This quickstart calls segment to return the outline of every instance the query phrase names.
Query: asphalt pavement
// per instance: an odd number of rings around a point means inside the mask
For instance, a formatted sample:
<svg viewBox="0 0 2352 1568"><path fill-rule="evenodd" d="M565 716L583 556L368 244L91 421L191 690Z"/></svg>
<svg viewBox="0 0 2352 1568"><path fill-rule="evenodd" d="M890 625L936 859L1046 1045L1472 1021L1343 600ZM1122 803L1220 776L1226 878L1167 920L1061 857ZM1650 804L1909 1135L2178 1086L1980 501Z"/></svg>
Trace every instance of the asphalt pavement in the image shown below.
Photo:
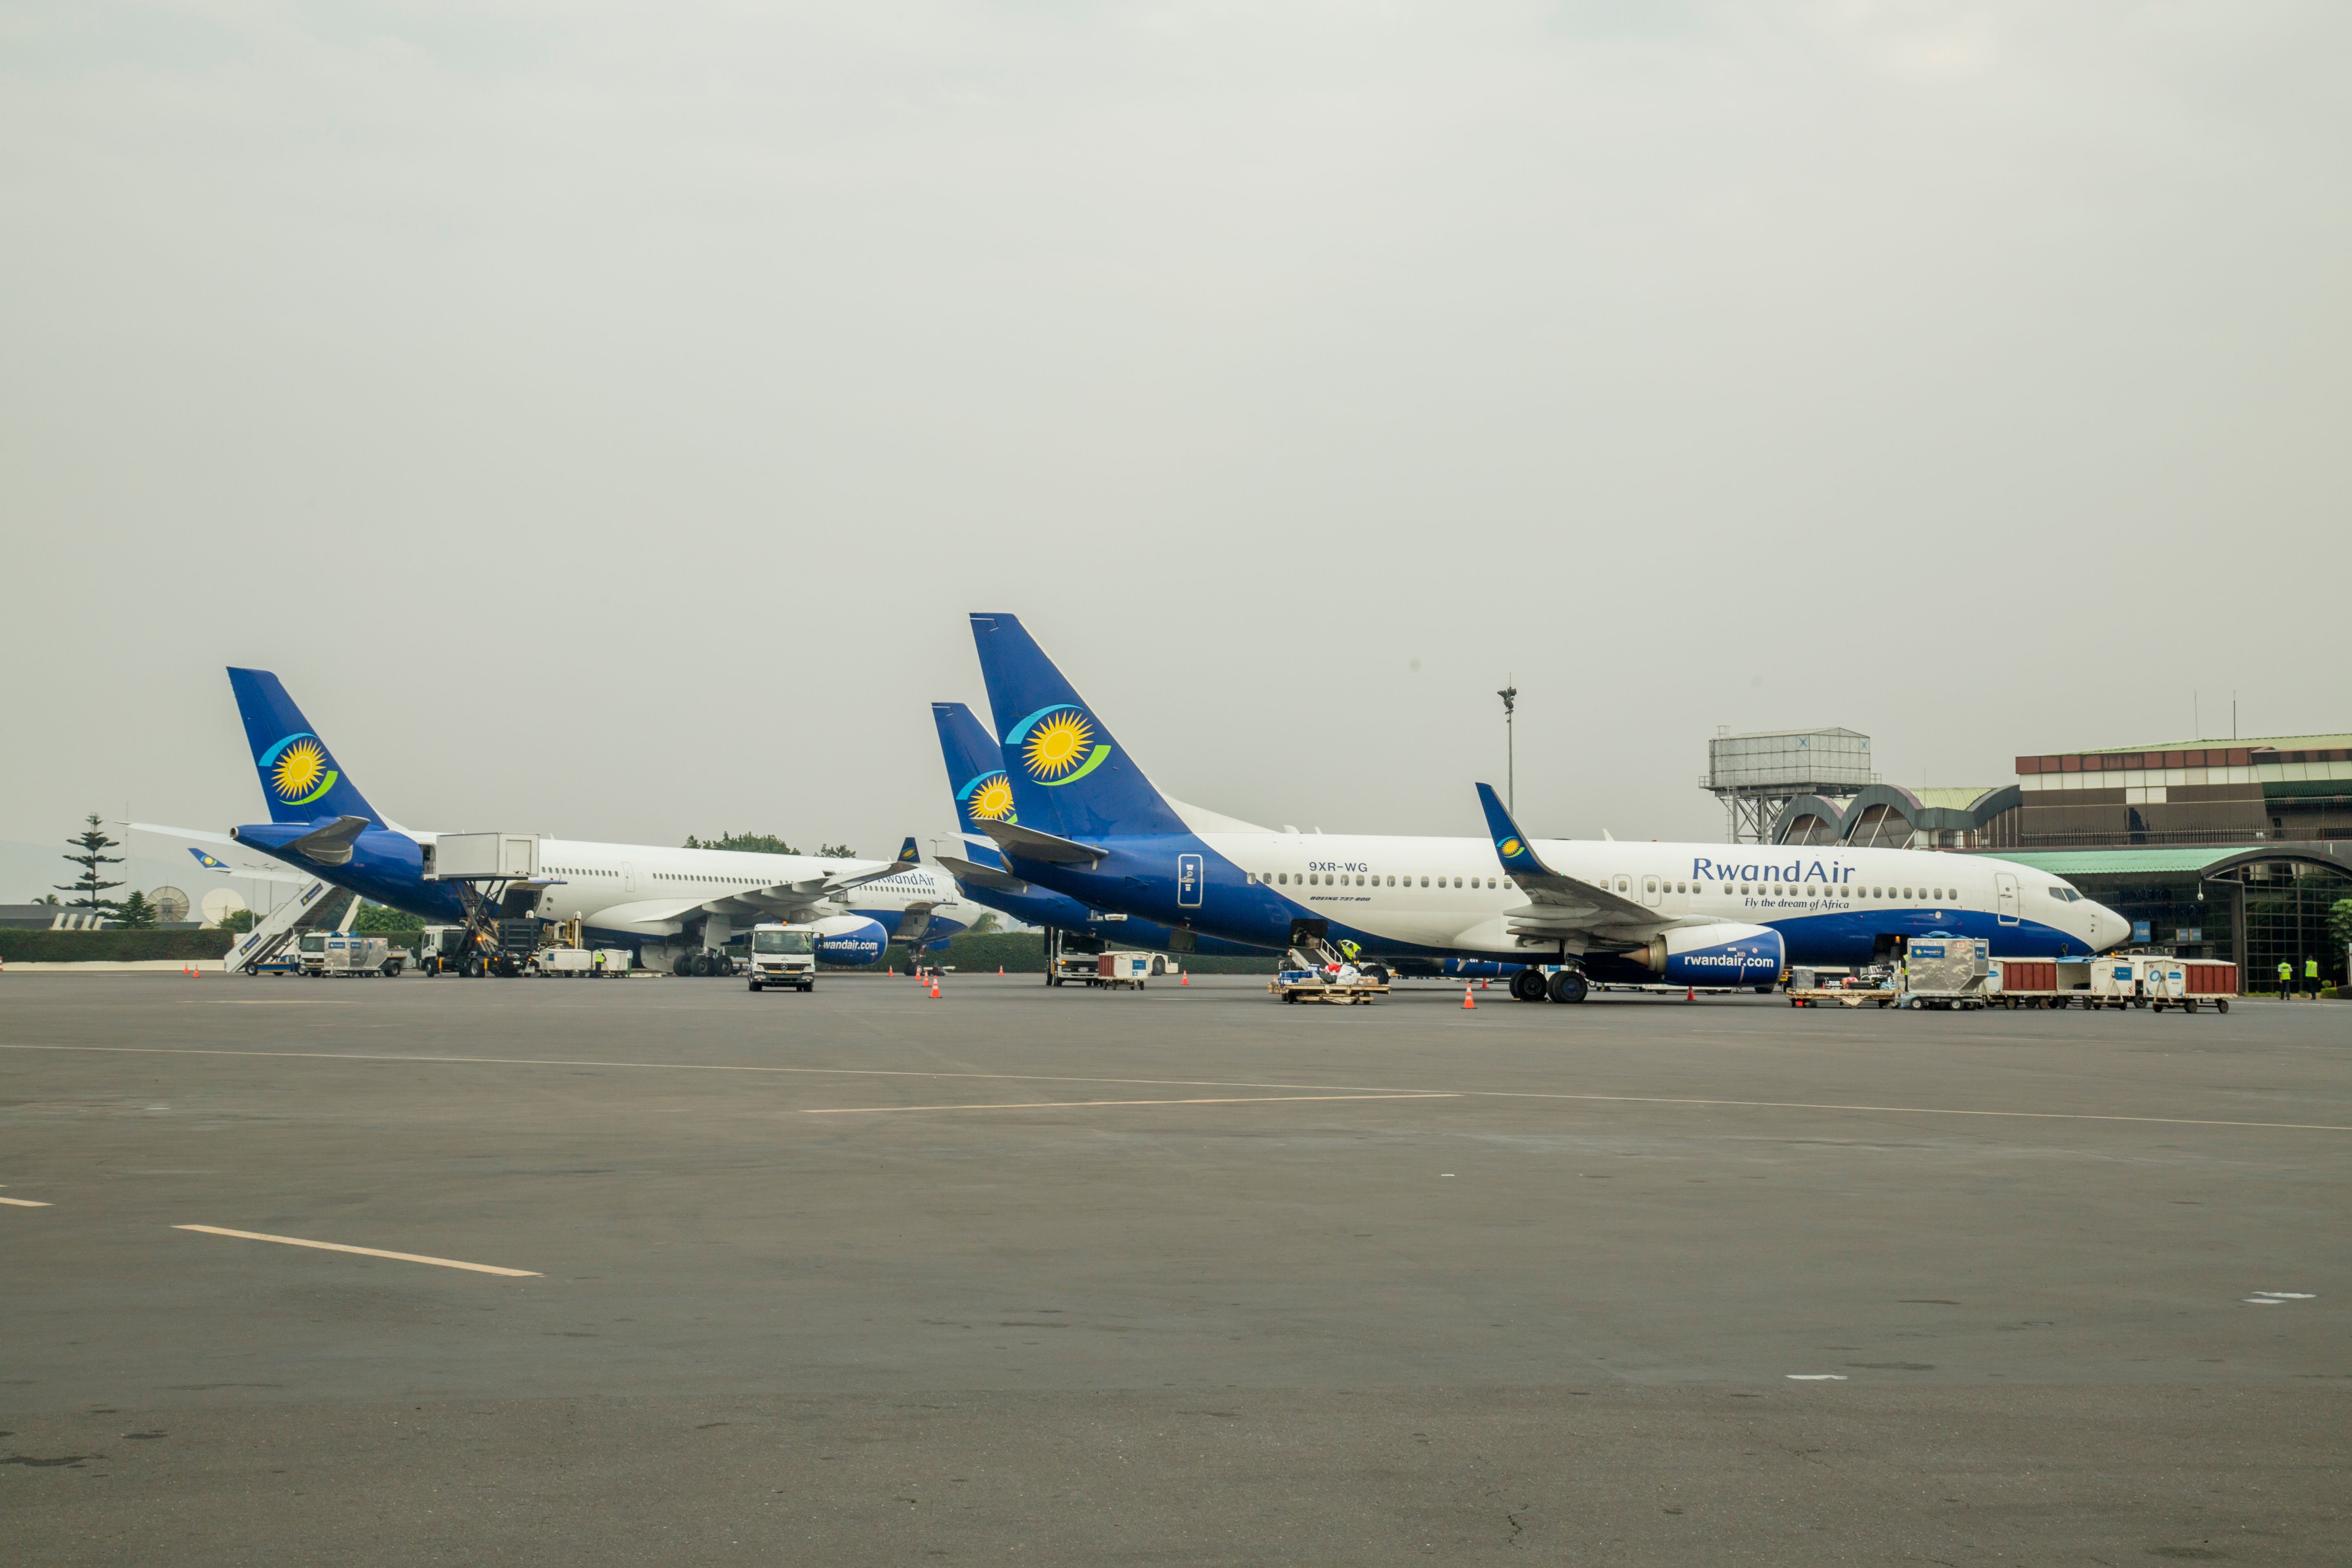
<svg viewBox="0 0 2352 1568"><path fill-rule="evenodd" d="M807 996L718 981L300 980L0 974L0 1545L21 1563L1380 1563L1498 1557L1588 1563L2315 1563L2350 1560L2352 1005L2245 1002L2228 1014L1886 1014L1612 994L1570 1007L1429 984L1364 1008L1284 1007L1237 977L1112 995L992 976L950 976L938 1000L906 979L829 975Z"/></svg>

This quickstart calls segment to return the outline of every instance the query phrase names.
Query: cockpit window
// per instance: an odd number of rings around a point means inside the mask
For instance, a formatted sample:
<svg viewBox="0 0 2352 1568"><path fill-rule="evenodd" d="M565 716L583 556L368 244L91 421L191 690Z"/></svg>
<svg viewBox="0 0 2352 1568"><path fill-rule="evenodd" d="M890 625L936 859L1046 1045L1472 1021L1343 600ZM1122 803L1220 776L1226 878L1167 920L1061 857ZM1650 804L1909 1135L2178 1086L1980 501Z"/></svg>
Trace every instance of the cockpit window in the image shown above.
<svg viewBox="0 0 2352 1568"><path fill-rule="evenodd" d="M2047 889L2051 897L2061 901L2069 902L2080 901L2083 897L2079 892L2070 888L2053 886Z"/></svg>

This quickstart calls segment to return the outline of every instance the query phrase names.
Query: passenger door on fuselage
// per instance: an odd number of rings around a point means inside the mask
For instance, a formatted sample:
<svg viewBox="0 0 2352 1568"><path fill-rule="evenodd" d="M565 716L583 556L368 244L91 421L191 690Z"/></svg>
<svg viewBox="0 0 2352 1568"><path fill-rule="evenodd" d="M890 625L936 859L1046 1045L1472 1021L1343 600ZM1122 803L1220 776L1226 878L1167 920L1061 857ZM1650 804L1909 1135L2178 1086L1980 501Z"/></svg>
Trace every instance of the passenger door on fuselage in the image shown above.
<svg viewBox="0 0 2352 1568"><path fill-rule="evenodd" d="M1996 895L1997 921L2000 926L2016 926L2021 921L2019 883L2014 874L2007 872L1996 872Z"/></svg>

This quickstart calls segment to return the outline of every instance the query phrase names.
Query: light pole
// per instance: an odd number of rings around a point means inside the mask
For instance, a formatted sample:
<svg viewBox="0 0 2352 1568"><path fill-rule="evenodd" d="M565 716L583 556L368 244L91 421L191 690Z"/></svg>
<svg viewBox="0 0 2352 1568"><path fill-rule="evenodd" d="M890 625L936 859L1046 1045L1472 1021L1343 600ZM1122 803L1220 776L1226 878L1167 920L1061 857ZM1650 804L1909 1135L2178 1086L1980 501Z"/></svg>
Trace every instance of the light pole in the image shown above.
<svg viewBox="0 0 2352 1568"><path fill-rule="evenodd" d="M1497 692L1503 702L1506 717L1507 737L1507 805L1516 820L1515 777L1515 704L1517 694L1514 676L1507 676L1507 686Z"/></svg>

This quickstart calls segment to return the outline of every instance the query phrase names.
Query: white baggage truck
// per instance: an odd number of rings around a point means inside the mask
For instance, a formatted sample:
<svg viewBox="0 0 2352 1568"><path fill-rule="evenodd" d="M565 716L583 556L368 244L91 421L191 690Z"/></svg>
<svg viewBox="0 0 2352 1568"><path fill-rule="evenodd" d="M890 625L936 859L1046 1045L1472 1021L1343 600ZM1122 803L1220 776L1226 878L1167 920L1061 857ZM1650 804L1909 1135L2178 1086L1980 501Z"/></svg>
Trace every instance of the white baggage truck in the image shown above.
<svg viewBox="0 0 2352 1568"><path fill-rule="evenodd" d="M750 967L748 985L751 992L789 987L803 993L813 991L816 963L815 943L818 932L810 929L797 929L780 922L756 924L750 934L748 959Z"/></svg>

